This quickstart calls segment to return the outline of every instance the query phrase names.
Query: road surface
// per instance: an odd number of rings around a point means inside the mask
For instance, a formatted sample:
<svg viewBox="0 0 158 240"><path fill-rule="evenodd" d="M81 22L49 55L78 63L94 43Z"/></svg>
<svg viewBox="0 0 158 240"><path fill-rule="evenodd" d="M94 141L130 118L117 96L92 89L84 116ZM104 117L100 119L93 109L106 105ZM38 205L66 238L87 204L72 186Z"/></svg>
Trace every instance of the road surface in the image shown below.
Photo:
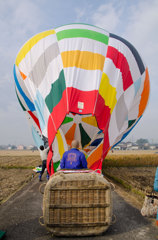
<svg viewBox="0 0 158 240"><path fill-rule="evenodd" d="M39 193L39 188L40 184L37 178L34 178L31 182L26 185L6 202L0 206L0 230L6 230L6 240L10 239L13 240L46 240L55 239L62 240L66 238L62 238L52 237L50 233L48 233L46 229L39 224L39 218L42 214L42 199L43 197L41 193ZM131 205L115 192L113 192L113 212L116 217L116 222L110 226L108 230L104 234L100 236L90 237L82 237L81 240L128 240L154 240L158 239L158 227L156 227L147 219L141 216L140 211ZM74 238L67 238L69 240L81 239L73 237Z"/></svg>

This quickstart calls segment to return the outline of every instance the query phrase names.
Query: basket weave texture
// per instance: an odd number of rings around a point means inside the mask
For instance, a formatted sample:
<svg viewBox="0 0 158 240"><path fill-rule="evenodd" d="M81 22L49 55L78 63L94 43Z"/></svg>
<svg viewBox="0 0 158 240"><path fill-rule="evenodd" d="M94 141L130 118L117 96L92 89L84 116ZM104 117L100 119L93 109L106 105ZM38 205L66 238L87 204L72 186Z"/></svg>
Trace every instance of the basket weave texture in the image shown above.
<svg viewBox="0 0 158 240"><path fill-rule="evenodd" d="M59 172L54 174L47 183L44 191L43 206L43 211L44 223L47 229L55 235L58 236L79 236L98 235L104 232L110 226L112 215L111 185L102 175L95 173L90 172L86 173L82 172L70 173Z"/></svg>

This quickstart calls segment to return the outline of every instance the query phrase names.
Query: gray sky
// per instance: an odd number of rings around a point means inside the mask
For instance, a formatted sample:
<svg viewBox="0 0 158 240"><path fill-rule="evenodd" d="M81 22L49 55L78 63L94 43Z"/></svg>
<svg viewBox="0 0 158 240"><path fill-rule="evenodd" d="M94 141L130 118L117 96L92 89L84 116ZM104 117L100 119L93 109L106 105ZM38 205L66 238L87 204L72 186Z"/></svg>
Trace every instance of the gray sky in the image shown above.
<svg viewBox="0 0 158 240"><path fill-rule="evenodd" d="M22 144L27 145L34 144L30 128L24 113L19 104L15 94L13 72L13 67L17 53L25 42L31 37L36 34L43 31L55 28L62 25L76 22L92 24L103 28L110 32L123 37L132 43L136 48L142 57L147 66L148 66L151 86L149 102L146 110L142 118L128 137L127 140L136 140L140 138L147 138L152 142L158 142L158 79L157 75L158 53L158 0L96 0L20 0L0 0L0 28L1 32L0 43L0 73L1 71L0 81L0 144Z"/></svg>

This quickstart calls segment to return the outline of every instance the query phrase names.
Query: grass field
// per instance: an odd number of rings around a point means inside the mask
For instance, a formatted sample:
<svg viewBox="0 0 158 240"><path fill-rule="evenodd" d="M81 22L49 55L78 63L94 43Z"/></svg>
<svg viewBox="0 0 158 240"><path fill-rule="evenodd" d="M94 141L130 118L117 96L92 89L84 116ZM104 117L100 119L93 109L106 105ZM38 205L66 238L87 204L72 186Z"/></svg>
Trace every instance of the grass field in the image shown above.
<svg viewBox="0 0 158 240"><path fill-rule="evenodd" d="M156 168L158 165L158 153L155 151L149 151L143 150L145 151L118 151L110 152L107 156L103 163L103 174L115 183L118 184L124 188L125 190L130 192L135 195L142 202L143 202L145 195L147 191L149 192L153 191L154 178L155 176Z"/></svg>
<svg viewBox="0 0 158 240"><path fill-rule="evenodd" d="M119 151L109 152L109 153L103 163L103 167L109 167L107 166L114 167L154 167L158 166L158 153L155 152L157 151L146 150L142 151L142 150L138 151Z"/></svg>
<svg viewBox="0 0 158 240"><path fill-rule="evenodd" d="M103 163L103 174L110 179L115 183L118 184L128 191L129 191L135 194L143 200L145 194L146 188L152 189L153 185L156 168L158 165L158 154L153 151L115 151L109 153ZM0 203L2 203L10 196L20 188L26 183L32 179L33 168L41 164L40 156L38 151L30 152L32 151L5 151L1 150L0 153Z"/></svg>
<svg viewBox="0 0 158 240"><path fill-rule="evenodd" d="M0 204L4 201L15 192L25 184L32 179L33 170L32 169L36 166L40 165L41 163L40 157L38 151L30 152L32 151L5 151L1 150L0 153Z"/></svg>

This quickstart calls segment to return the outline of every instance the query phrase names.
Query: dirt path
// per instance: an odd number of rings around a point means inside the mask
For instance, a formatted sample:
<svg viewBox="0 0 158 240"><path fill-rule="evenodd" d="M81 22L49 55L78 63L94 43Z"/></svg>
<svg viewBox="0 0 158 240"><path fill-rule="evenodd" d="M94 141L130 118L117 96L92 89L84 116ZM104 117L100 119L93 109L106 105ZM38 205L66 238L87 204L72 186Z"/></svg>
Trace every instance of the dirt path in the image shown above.
<svg viewBox="0 0 158 240"><path fill-rule="evenodd" d="M42 214L42 196L39 192L40 183L38 182L38 178L34 178L33 180L26 185L6 202L0 206L0 229L7 231L7 239L33 240L48 240L52 239L52 237L46 230L46 229L39 224L39 218ZM154 240L158 239L158 228L154 227L152 223L143 217L141 215L139 209L135 208L128 202L127 196L123 196L126 198L126 202L122 197L123 191L116 187L116 191L113 194L113 212L116 217L116 222L110 226L110 227L102 236L92 237L82 237L82 240L94 239L95 240L117 240L127 239L136 240ZM80 238L76 238L68 238L74 240ZM59 238L53 237L54 240ZM60 240L66 239L61 237Z"/></svg>

